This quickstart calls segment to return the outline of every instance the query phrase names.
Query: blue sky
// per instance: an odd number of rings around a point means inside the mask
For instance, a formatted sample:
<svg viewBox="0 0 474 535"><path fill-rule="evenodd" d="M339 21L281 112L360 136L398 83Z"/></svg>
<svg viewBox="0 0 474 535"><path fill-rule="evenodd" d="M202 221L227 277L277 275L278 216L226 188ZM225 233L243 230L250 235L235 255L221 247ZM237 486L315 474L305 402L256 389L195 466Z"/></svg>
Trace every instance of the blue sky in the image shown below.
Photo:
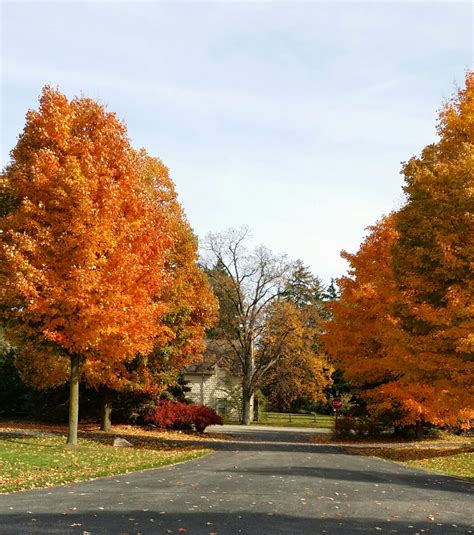
<svg viewBox="0 0 474 535"><path fill-rule="evenodd" d="M189 220L198 235L246 224L252 228L255 241L302 260L326 281L344 273L347 264L338 256L341 248L355 252L365 233L365 228L402 203L400 165L435 139L436 114L441 104L463 81L465 69L473 67L473 8L471 2L225 2L38 2L1 2L1 165L8 163L8 154L22 129L27 108L35 107L43 84L56 85L70 97L83 93L101 101L127 123L132 144L160 157L169 168Z"/></svg>

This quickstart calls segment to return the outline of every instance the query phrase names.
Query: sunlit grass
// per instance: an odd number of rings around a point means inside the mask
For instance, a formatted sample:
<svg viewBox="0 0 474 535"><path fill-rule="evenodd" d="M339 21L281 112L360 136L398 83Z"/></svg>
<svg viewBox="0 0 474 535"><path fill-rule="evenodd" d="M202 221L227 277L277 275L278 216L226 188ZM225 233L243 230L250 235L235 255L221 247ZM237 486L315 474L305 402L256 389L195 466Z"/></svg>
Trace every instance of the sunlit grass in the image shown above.
<svg viewBox="0 0 474 535"><path fill-rule="evenodd" d="M268 412L261 417L258 422L254 422L255 425L260 425L280 427L293 427L316 428L333 428L334 423L334 419L332 416L324 415L318 415L314 416L309 414L287 413Z"/></svg>
<svg viewBox="0 0 474 535"><path fill-rule="evenodd" d="M407 461L404 463L413 467L421 468L444 474L466 479L474 482L474 453L470 452L464 452L448 456L432 457L432 458Z"/></svg>
<svg viewBox="0 0 474 535"><path fill-rule="evenodd" d="M8 492L55 485L86 480L104 476L125 473L150 468L154 468L200 457L211 450L181 445L167 445L161 441L149 442L132 447L113 447L110 439L104 441L93 439L79 439L79 445L76 450L66 447L64 435L28 435L12 432L0 434L0 492Z"/></svg>
<svg viewBox="0 0 474 535"><path fill-rule="evenodd" d="M421 443L408 446L404 445L401 447L375 447L361 449L349 448L352 453L360 455L368 455L398 462L411 467L421 468L435 472L474 481L474 453L471 445L453 445L449 447L438 446L434 445L431 448Z"/></svg>

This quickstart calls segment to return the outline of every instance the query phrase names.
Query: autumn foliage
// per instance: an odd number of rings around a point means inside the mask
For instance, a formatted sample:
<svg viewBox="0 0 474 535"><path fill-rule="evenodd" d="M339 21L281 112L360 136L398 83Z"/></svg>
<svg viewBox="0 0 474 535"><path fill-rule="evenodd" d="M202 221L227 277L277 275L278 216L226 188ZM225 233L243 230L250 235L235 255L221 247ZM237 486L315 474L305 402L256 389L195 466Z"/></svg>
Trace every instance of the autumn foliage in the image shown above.
<svg viewBox="0 0 474 535"><path fill-rule="evenodd" d="M391 249L397 238L392 214L369 229L370 233L362 244L357 254L341 253L350 263L349 275L338 280L340 291L340 298L331 304L332 318L327 323L323 341L329 354L343 370L345 378L361 390L364 398L369 404L372 410L382 416L387 409L390 413L396 412L398 417L406 419L410 413L405 403L410 403L410 393L406 391L406 398L399 395L394 401L391 392L400 392L400 380L407 373L413 373L413 366L406 351L403 332L395 313L399 294L393 276L391 261Z"/></svg>
<svg viewBox="0 0 474 535"><path fill-rule="evenodd" d="M39 111L28 111L24 130L11 154L11 162L2 175L1 188L0 294L2 319L8 338L23 348L23 359L18 362L25 375L38 386L63 383L70 360L72 373L71 385L78 384L81 372L90 384L105 384L117 389L126 381L147 380L147 372L137 375L136 355L149 355L158 347L164 347L181 336L184 355L199 347L199 338L215 306L212 297L197 268L195 239L176 200L176 195L166 169L160 162L132 148L126 134L126 129L117 117L89 98L76 98L70 101L57 90L45 86L41 97Z"/></svg>
<svg viewBox="0 0 474 535"><path fill-rule="evenodd" d="M261 382L270 402L277 407L288 410L297 399L305 400L311 403L325 401L324 389L331 384L331 376L333 368L325 356L318 348L319 338L321 334L321 319L314 308L308 306L299 308L287 300L282 300L271 306L259 346L259 358L263 361L273 361L273 364L262 378Z"/></svg>
<svg viewBox="0 0 474 535"><path fill-rule="evenodd" d="M322 300L320 282L300 261L289 263L285 256L276 256L264 247L258 247L251 251L247 250L248 229L230 229L224 234L210 235L206 243L208 275L220 305L220 316L217 325L209 334L229 348L225 360L230 369L240 368L242 377L242 423L249 425L253 416L250 409L252 397L259 388L267 394L271 402L287 409L298 398L312 402L322 400L324 388L330 384L332 368L318 346L321 329Z"/></svg>
<svg viewBox="0 0 474 535"><path fill-rule="evenodd" d="M341 299L333 305L333 319L327 324L326 347L344 370L347 378L359 388L371 411L380 415L389 415L394 424L409 425L422 422L468 429L474 416L473 381L473 336L474 320L473 291L474 241L473 208L474 174L474 73L468 73L465 87L442 108L438 125L439 141L425 148L421 156L412 158L404 167L406 203L398 212L392 214L370 229L370 233L355 256L344 253L351 266L348 276L339 280Z"/></svg>
<svg viewBox="0 0 474 535"><path fill-rule="evenodd" d="M276 408L290 410L295 403L301 403L307 406L326 401L325 391L332 383L333 368L321 346L321 337L323 330L323 320L328 314L325 290L320 279L312 274L310 270L301 260L297 260L293 265L279 300L271 306L268 312L259 349L261 360L275 359L274 364L260 381L263 391L272 405Z"/></svg>
<svg viewBox="0 0 474 535"><path fill-rule="evenodd" d="M207 278L197 263L197 241L178 201L174 185L169 176L168 170L161 161L149 155L143 149L139 153L141 172L146 187L153 199L155 210L162 216L171 244L164 253L163 272L166 279L159 292L155 294L154 300L160 303L162 312L159 318L161 333L160 337L155 339L153 349L146 353L138 353L133 360L120 361L114 360L105 363L92 358L84 369L84 375L89 385L116 390L131 390L155 394L176 382L179 371L202 353L204 347L203 342L205 330L213 324L217 308L217 304L208 283Z"/></svg>
<svg viewBox="0 0 474 535"><path fill-rule="evenodd" d="M395 279L404 297L397 311L404 331L409 334L411 351L424 366L426 373L419 386L425 394L424 405L429 405L428 422L454 424L458 420L467 423L474 416L473 371L474 341L474 209L474 72L466 76L466 86L450 101L446 103L441 112L438 126L439 142L425 148L420 158L412 158L404 167L406 204L394 217L399 237L393 249L393 265Z"/></svg>
<svg viewBox="0 0 474 535"><path fill-rule="evenodd" d="M45 86L38 110L29 110L24 129L0 178L0 319L5 338L19 350L15 362L23 377L39 389L71 382L69 443L77 443L78 391L80 381L103 391L131 390L155 394L175 381L179 370L202 352L204 331L213 325L218 308L207 279L197 262L198 244L179 202L167 169L161 161L131 146L124 124L97 102L87 98L68 99L57 90ZM467 73L465 86L441 109L438 126L439 139L403 165L405 205L370 228L357 254L342 253L351 266L348 275L339 279L340 299L333 299L328 313L318 283L301 264L293 265L262 247L246 250L247 229L209 236L207 244L207 272L221 304L220 321L212 335L224 339L242 370L243 422L250 422L251 397L258 386L266 388L273 402L288 408L298 396L317 401L331 381L332 368L326 355L342 370L375 417L403 427L423 423L468 429L474 416L473 382L474 316L473 294L474 240L473 196L474 188L474 73ZM200 430L212 417L202 408L185 417Z"/></svg>

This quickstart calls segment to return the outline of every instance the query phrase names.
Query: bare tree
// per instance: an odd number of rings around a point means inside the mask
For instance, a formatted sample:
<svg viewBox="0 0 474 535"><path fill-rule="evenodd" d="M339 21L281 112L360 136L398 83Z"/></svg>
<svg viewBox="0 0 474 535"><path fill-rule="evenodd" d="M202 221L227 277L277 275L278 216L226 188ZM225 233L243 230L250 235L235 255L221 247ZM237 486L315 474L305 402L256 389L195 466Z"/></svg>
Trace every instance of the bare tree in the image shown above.
<svg viewBox="0 0 474 535"><path fill-rule="evenodd" d="M261 376L275 364L277 358L263 359L256 358L256 348L265 326L266 313L271 303L283 293L286 281L292 266L285 256L274 255L270 250L262 246L249 250L246 246L249 236L249 229L245 228L230 229L224 233L210 234L206 237L203 247L203 262L215 291L226 300L228 317L225 327L220 329L220 335L227 343L241 367L242 373L242 424L249 424L252 419L251 408L252 398Z"/></svg>

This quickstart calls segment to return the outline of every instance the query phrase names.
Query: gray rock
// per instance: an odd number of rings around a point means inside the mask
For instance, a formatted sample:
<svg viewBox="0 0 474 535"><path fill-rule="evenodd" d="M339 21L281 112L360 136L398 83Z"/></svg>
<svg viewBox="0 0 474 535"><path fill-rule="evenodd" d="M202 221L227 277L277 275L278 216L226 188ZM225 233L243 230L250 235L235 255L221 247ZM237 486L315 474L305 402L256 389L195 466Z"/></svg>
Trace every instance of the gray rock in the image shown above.
<svg viewBox="0 0 474 535"><path fill-rule="evenodd" d="M127 440L123 438L118 437L114 439L113 446L116 447L133 447L133 445Z"/></svg>

